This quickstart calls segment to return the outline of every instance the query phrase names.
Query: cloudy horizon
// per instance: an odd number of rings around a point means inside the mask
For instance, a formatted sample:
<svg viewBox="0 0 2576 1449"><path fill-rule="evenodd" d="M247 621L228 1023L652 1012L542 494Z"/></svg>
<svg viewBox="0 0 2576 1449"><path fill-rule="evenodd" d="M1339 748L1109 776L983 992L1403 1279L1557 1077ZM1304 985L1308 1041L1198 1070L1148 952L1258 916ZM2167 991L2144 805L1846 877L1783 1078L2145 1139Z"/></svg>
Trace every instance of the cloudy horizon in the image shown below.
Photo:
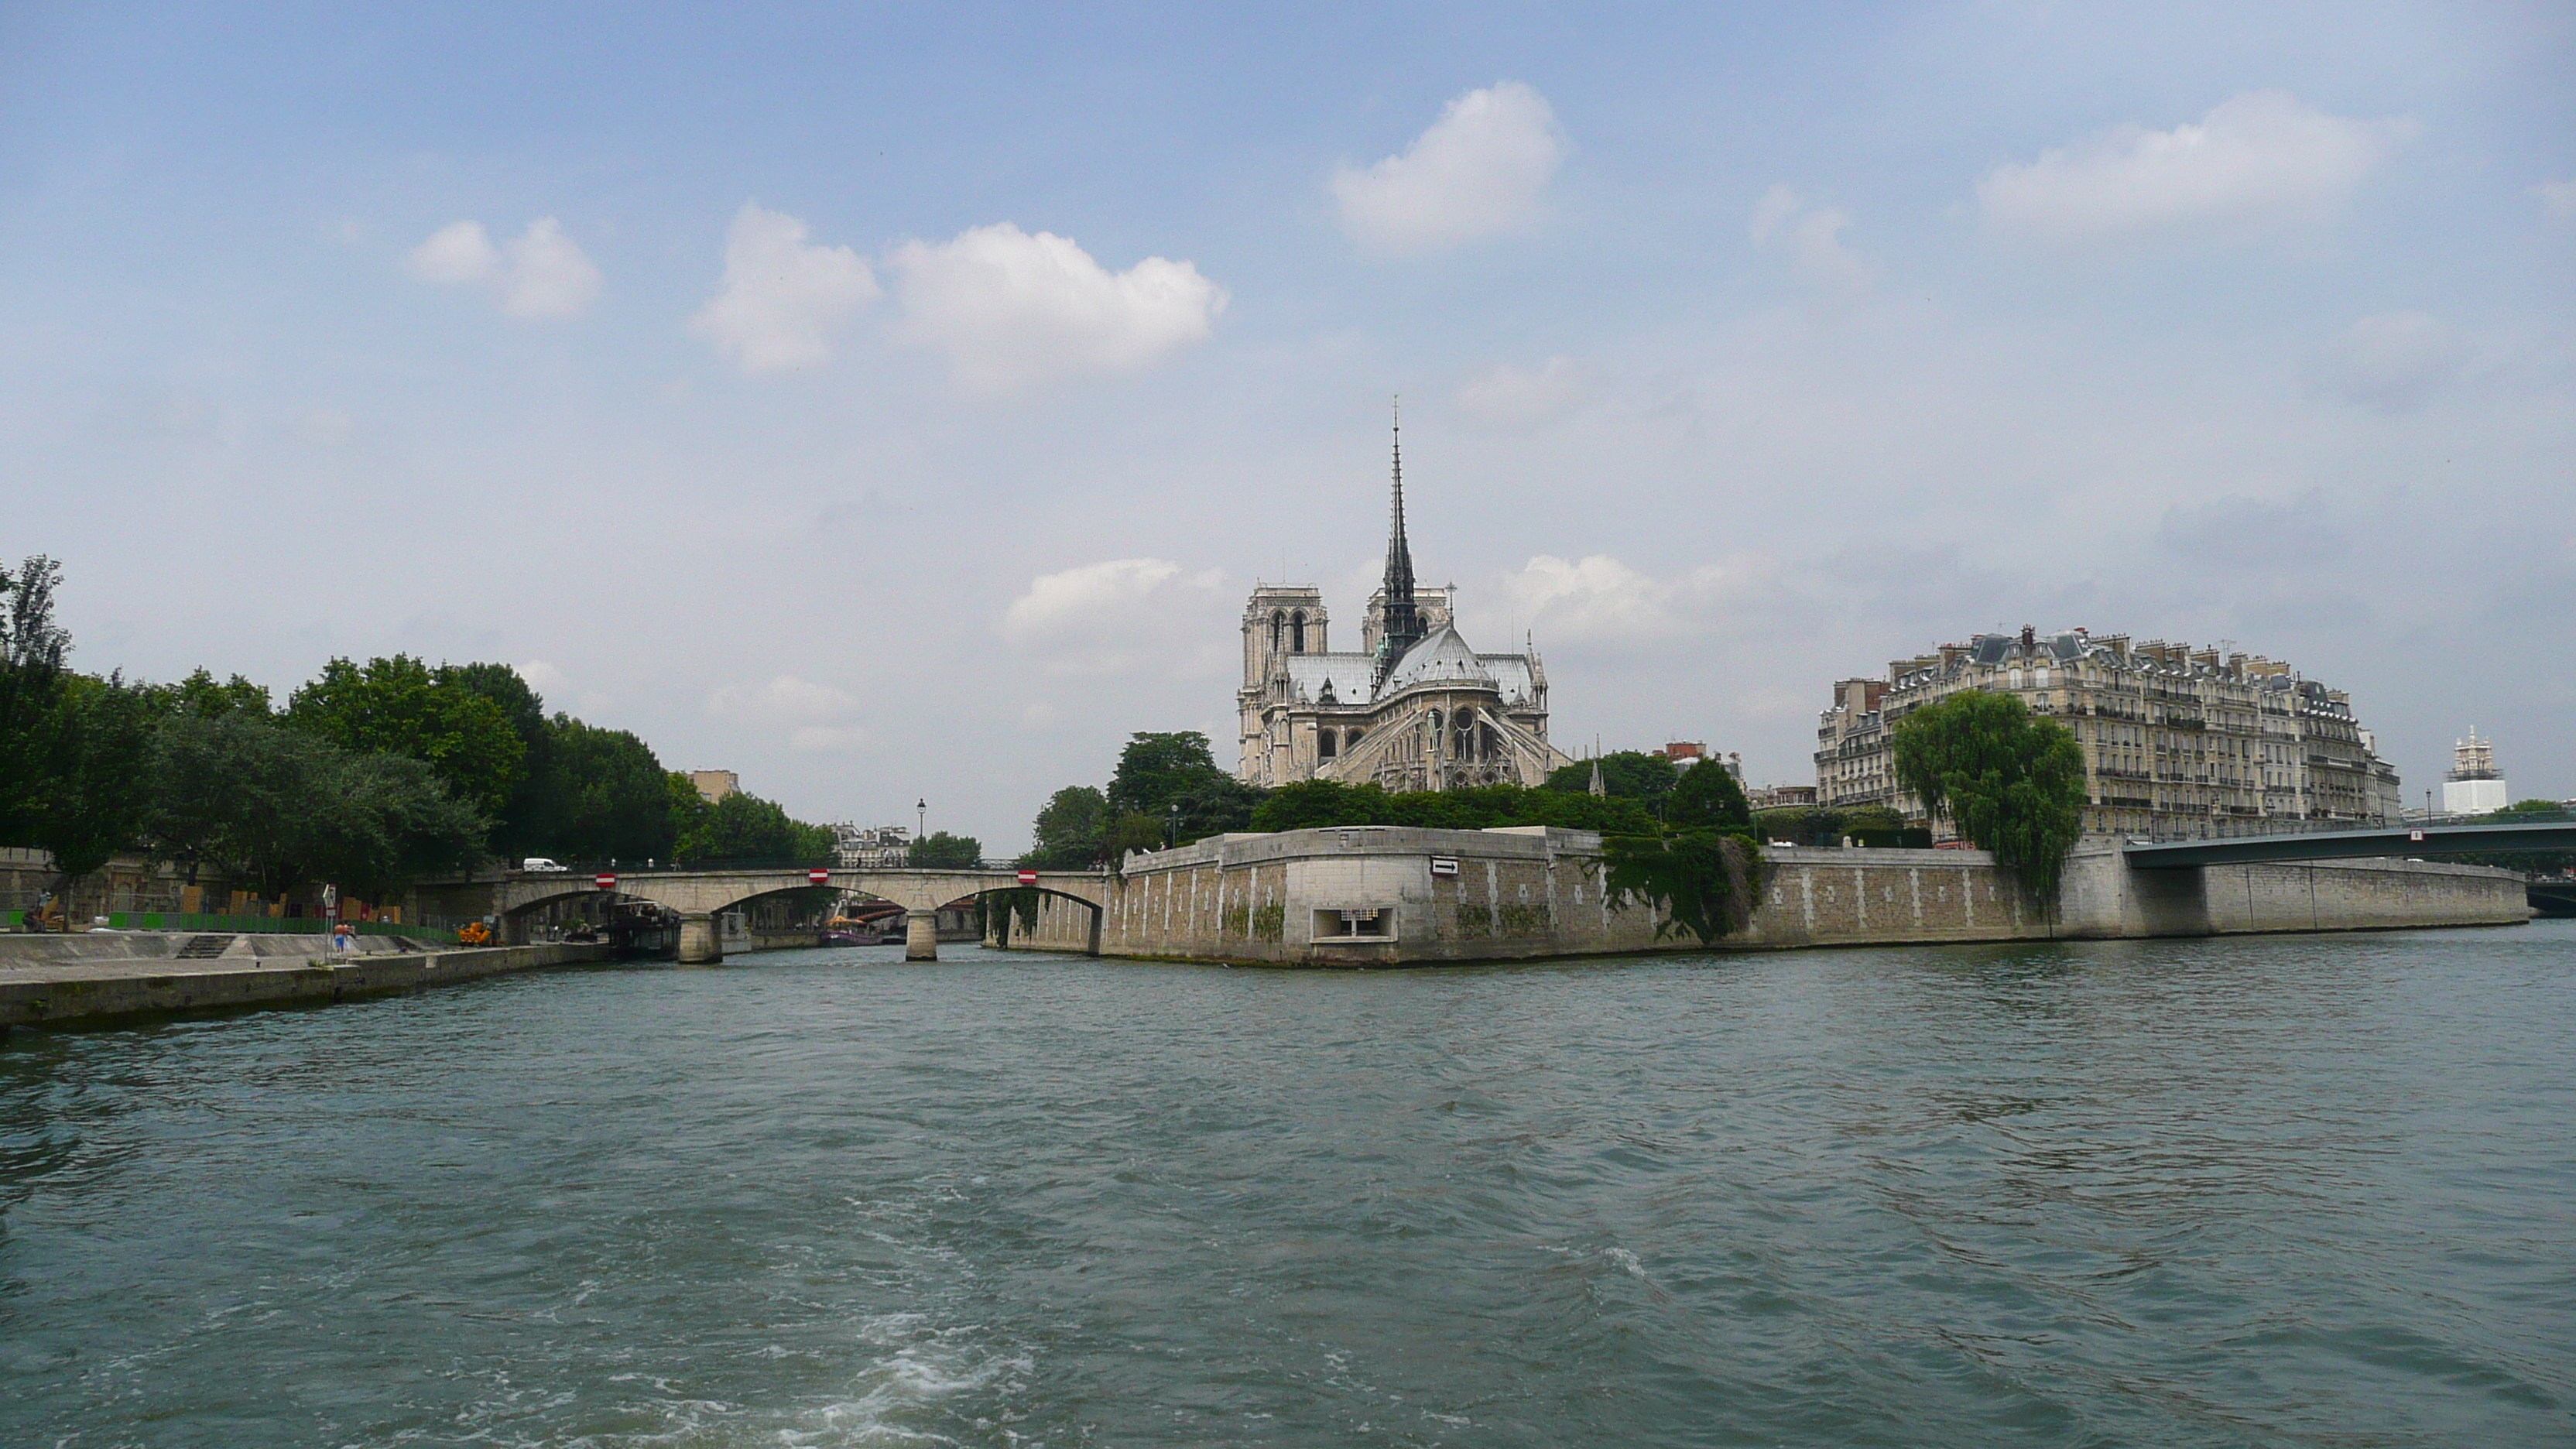
<svg viewBox="0 0 2576 1449"><path fill-rule="evenodd" d="M1811 781L1815 719L1835 681L1983 630L2071 627L2243 648L2345 689L2418 800L2475 724L2520 795L2576 796L2576 499L2576 21L2542 6L2097 9L1968 5L1615 16L1354 10L1265 19L1172 10L1081 21L1039 12L641 13L612 27L494 8L401 18L30 7L0 17L0 438L12 522L0 553L59 556L77 667L168 680L201 665L288 692L335 654L511 662L559 709L643 736L673 769L727 768L804 819L910 823L912 806L1008 855L1052 789L1102 781L1132 731L1202 729L1231 766L1238 615L1257 579L1319 583L1348 648L1384 542L1388 400L1403 396L1409 525L1422 578L1459 585L1462 629L1488 651L1536 643L1564 749L1696 739L1743 754L1752 783Z"/></svg>

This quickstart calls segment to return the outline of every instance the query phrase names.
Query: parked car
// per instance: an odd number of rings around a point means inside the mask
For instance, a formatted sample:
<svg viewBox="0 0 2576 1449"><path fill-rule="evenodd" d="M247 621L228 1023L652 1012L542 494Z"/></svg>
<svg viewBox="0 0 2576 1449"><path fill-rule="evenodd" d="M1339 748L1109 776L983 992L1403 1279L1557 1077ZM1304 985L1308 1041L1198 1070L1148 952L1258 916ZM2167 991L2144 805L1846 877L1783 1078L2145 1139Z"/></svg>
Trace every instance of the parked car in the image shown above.
<svg viewBox="0 0 2576 1449"><path fill-rule="evenodd" d="M539 857L529 857L522 860L520 870L524 872L564 872L570 868L551 859Z"/></svg>

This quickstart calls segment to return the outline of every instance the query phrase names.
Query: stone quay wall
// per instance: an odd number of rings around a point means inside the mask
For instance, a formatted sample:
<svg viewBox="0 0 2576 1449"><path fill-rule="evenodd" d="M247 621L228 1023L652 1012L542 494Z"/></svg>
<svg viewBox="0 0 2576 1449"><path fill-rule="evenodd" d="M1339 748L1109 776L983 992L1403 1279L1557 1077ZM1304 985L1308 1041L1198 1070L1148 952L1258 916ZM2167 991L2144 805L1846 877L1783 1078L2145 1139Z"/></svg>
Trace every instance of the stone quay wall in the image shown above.
<svg viewBox="0 0 2576 1449"><path fill-rule="evenodd" d="M1216 837L1171 851L1129 856L1100 916L1099 951L1110 956L1362 966L1701 949L1693 937L1658 936L1653 908L1603 891L1597 834L1539 827L1482 831L1358 827ZM2132 937L2522 923L2530 914L2518 875L2480 867L2380 860L2148 870L2130 868L2114 843L2083 846L2069 862L2054 910L2030 906L1983 851L1767 847L1751 921L1719 949ZM1041 895L1033 922L996 908L986 941L1009 948L1080 953L1088 948L1092 911L1082 903Z"/></svg>
<svg viewBox="0 0 2576 1449"><path fill-rule="evenodd" d="M333 958L275 951L285 940L236 938L234 951L206 960L175 959L176 944L190 939L125 935L108 942L96 935L24 939L26 946L78 943L84 950L0 950L0 1035L15 1026L84 1027L113 1025L134 1017L177 1012L324 1003L423 989L517 971L613 960L610 946L576 943L409 952L364 951ZM10 947L21 945L21 938L0 938ZM123 947L123 954L107 954L110 945Z"/></svg>

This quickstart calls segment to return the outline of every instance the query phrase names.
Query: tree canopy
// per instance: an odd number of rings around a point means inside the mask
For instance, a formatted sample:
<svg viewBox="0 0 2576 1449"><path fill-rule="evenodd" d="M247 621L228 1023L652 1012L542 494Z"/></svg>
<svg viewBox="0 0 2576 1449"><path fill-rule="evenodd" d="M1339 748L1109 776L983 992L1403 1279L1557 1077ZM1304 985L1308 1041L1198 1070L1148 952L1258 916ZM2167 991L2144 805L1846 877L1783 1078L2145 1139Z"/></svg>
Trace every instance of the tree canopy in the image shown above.
<svg viewBox="0 0 2576 1449"><path fill-rule="evenodd" d="M938 830L912 842L907 850L907 864L921 869L971 869L981 864L983 848L977 839Z"/></svg>
<svg viewBox="0 0 2576 1449"><path fill-rule="evenodd" d="M1615 834L1653 834L1658 824L1640 801L1499 785L1445 791L1389 793L1378 785L1312 780L1280 786L1252 813L1251 829L1266 831L1357 825L1387 825L1455 829L1542 825Z"/></svg>
<svg viewBox="0 0 2576 1449"><path fill-rule="evenodd" d="M1040 810L1032 825L1033 847L1021 863L1043 869L1067 870L1088 868L1100 862L1103 836L1111 818L1107 798L1101 790L1090 786L1069 786L1056 792Z"/></svg>
<svg viewBox="0 0 2576 1449"><path fill-rule="evenodd" d="M1605 792L1611 797L1644 801L1653 807L1674 789L1686 773L1663 753L1628 750L1601 755L1595 760L1578 761L1551 772L1543 788L1566 793L1588 794L1593 766L1599 764Z"/></svg>
<svg viewBox="0 0 2576 1449"><path fill-rule="evenodd" d="M458 797L489 814L508 806L525 772L527 750L509 710L447 667L436 671L412 656L398 655L357 664L339 656L328 661L319 676L289 697L285 719L349 749L399 754L430 765Z"/></svg>
<svg viewBox="0 0 2576 1449"><path fill-rule="evenodd" d="M2033 900L2053 900L2065 858L2079 838L2086 793L2083 754L2073 735L2055 722L2034 717L2015 694L1980 690L1960 693L1910 713L1896 723L1893 742L1897 779L1935 815L1948 815L1962 836L1994 854L1997 862Z"/></svg>
<svg viewBox="0 0 2576 1449"><path fill-rule="evenodd" d="M737 791L708 806L700 799L701 808L678 836L674 849L677 858L694 861L820 862L833 858L837 844L830 829L795 821L778 803ZM685 790L689 800L699 800L686 775L669 775L674 800Z"/></svg>

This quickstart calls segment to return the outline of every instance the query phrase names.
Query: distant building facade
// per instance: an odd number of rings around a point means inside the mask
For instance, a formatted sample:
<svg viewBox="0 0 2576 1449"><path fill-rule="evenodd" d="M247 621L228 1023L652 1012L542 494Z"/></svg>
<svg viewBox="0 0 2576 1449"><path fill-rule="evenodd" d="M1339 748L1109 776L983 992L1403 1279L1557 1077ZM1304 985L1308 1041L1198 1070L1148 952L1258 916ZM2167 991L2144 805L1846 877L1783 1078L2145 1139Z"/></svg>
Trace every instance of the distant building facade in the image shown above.
<svg viewBox="0 0 2576 1449"><path fill-rule="evenodd" d="M891 868L907 865L911 836L911 829L897 825L866 827L844 822L834 824L837 864L844 869Z"/></svg>
<svg viewBox="0 0 2576 1449"><path fill-rule="evenodd" d="M2455 742L2455 767L2446 773L2442 787L2443 811L2450 814L2481 814L2505 809L2512 804L2509 786L2495 765L2491 741L2481 738L2473 725L2466 739Z"/></svg>
<svg viewBox="0 0 2576 1449"><path fill-rule="evenodd" d="M2348 696L2260 656L2071 630L2043 636L2026 626L2018 635L1989 634L1890 664L1886 678L1841 680L1820 720L1816 758L1818 804L1831 808L1884 804L1919 822L1927 816L1919 801L1896 785L1891 729L1905 714L1965 690L1982 689L2015 694L2035 713L2071 729L2086 757L2086 831L2183 839L2261 833L2289 822L2388 823L2402 815L2401 782L2354 717Z"/></svg>
<svg viewBox="0 0 2576 1449"><path fill-rule="evenodd" d="M1399 433L1394 465L1391 526L1381 587L1367 602L1358 652L1330 651L1328 613L1319 589L1306 585L1261 585L1252 592L1242 619L1244 682L1238 691L1240 779L1262 788L1315 779L1378 784L1391 791L1428 791L1500 783L1536 786L1570 760L1547 741L1547 679L1536 652L1491 654L1476 652L1456 630L1450 589L1417 587L1405 524Z"/></svg>
<svg viewBox="0 0 2576 1449"><path fill-rule="evenodd" d="M711 805L740 791L738 773L728 770L695 770L689 774L692 785L703 800Z"/></svg>

